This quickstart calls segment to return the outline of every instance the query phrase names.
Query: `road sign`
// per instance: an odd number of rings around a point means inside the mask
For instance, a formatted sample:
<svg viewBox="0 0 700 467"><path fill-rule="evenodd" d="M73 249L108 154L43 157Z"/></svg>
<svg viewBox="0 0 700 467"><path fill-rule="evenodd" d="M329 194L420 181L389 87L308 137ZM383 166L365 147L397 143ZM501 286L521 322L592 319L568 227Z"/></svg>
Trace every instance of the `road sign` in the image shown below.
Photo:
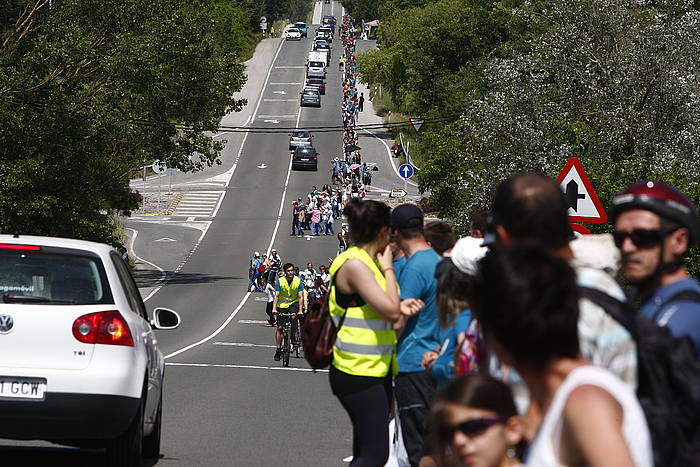
<svg viewBox="0 0 700 467"><path fill-rule="evenodd" d="M591 233L587 228L579 224L570 223L571 227L574 233L577 237L584 235L590 235Z"/></svg>
<svg viewBox="0 0 700 467"><path fill-rule="evenodd" d="M578 158L571 157L557 178L566 197L568 205L568 212L570 221L577 222L604 223L607 222L607 215L594 190Z"/></svg>
<svg viewBox="0 0 700 467"><path fill-rule="evenodd" d="M406 196L407 194L408 193L404 190L398 189L400 190L391 190L391 191L389 195L390 198L402 198Z"/></svg>
<svg viewBox="0 0 700 467"><path fill-rule="evenodd" d="M420 133L423 123L424 125L425 119L421 118L409 118L409 120L414 129L417 134Z"/></svg>
<svg viewBox="0 0 700 467"><path fill-rule="evenodd" d="M398 169L398 171L401 177L405 179L409 179L413 176L415 172L415 168L410 164L409 163L405 163L401 165L400 165Z"/></svg>
<svg viewBox="0 0 700 467"><path fill-rule="evenodd" d="M154 173L159 174L165 172L166 168L166 167L165 163L159 160L155 160L152 165L151 167Z"/></svg>

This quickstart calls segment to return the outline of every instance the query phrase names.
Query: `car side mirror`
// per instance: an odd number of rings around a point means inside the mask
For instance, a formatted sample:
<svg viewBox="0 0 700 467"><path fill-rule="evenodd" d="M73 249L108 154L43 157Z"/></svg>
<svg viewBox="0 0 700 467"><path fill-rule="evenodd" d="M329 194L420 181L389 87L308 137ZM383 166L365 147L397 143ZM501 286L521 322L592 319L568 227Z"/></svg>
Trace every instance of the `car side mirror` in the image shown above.
<svg viewBox="0 0 700 467"><path fill-rule="evenodd" d="M152 328L162 330L167 330L176 329L181 324L181 319L178 313L173 310L166 308L158 307L153 310L153 318L151 321Z"/></svg>

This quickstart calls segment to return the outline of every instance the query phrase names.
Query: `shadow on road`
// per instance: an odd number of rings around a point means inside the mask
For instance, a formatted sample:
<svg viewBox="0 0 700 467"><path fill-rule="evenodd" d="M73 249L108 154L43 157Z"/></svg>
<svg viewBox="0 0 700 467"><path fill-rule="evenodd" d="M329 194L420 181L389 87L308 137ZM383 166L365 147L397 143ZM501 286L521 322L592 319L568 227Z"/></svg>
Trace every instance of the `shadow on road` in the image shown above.
<svg viewBox="0 0 700 467"><path fill-rule="evenodd" d="M83 449L61 446L24 446L4 445L0 444L0 464L5 467L49 466L56 467L94 467L106 465L103 450L95 449ZM159 459L149 459L142 462L141 467L150 467L158 464Z"/></svg>
<svg viewBox="0 0 700 467"><path fill-rule="evenodd" d="M138 287L152 287L166 283L171 285L174 284L188 285L199 284L209 284L224 281L247 279L247 277L239 276L222 276L203 273L186 273L171 271L165 271L165 280L163 280L163 272L154 270L138 270L133 272L134 278Z"/></svg>

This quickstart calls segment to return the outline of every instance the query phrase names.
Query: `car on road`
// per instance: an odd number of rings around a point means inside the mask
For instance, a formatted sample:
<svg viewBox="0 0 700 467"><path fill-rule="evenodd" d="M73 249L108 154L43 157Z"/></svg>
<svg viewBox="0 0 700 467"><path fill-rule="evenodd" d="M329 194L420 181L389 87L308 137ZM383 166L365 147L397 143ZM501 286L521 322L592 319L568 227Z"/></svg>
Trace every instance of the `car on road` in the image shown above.
<svg viewBox="0 0 700 467"><path fill-rule="evenodd" d="M337 23L337 21L335 17L330 15L323 16L322 23L324 25L329 25L335 27Z"/></svg>
<svg viewBox="0 0 700 467"><path fill-rule="evenodd" d="M331 31L323 30L324 31L318 30L315 37L314 40L322 39L326 42L331 43L332 41L333 35Z"/></svg>
<svg viewBox="0 0 700 467"><path fill-rule="evenodd" d="M306 38L308 35L308 29L309 29L308 25L304 22L295 22L293 26L293 27L298 28L300 32L302 37Z"/></svg>
<svg viewBox="0 0 700 467"><path fill-rule="evenodd" d="M328 35L329 41L330 42L332 41L334 33L334 27L330 25L325 25L320 27L317 31L318 36L318 32L322 32Z"/></svg>
<svg viewBox="0 0 700 467"><path fill-rule="evenodd" d="M307 65L306 78L314 77L325 78L326 76L326 72L325 63L321 61L309 61Z"/></svg>
<svg viewBox="0 0 700 467"><path fill-rule="evenodd" d="M314 39L313 45L312 47L313 51L324 51L324 52L329 49L332 48L325 38L318 37Z"/></svg>
<svg viewBox="0 0 700 467"><path fill-rule="evenodd" d="M324 4L330 4L331 2L331 0L324 0Z"/></svg>
<svg viewBox="0 0 700 467"><path fill-rule="evenodd" d="M300 107L309 106L321 107L321 99L319 90L315 87L305 87L300 94Z"/></svg>
<svg viewBox="0 0 700 467"><path fill-rule="evenodd" d="M307 130L296 129L298 130L294 130L290 133L289 148L291 151L296 147L304 146L308 146L312 145L312 134Z"/></svg>
<svg viewBox="0 0 700 467"><path fill-rule="evenodd" d="M142 457L158 458L160 451L164 358L157 345L155 329L173 329L179 326L180 318L175 311L156 307L150 320L136 284L120 253L108 245L84 241L49 237L0 235L0 438L27 440L42 440L79 447L106 448L107 464L115 466L142 465Z"/></svg>
<svg viewBox="0 0 700 467"><path fill-rule="evenodd" d="M318 89L321 95L325 95L325 81L321 78L307 78L305 86L308 87L314 87Z"/></svg>
<svg viewBox="0 0 700 467"><path fill-rule="evenodd" d="M318 157L320 155L313 146L296 147L291 155L292 157L292 169L295 170L305 168L309 168L315 170L318 168Z"/></svg>
<svg viewBox="0 0 700 467"><path fill-rule="evenodd" d="M285 40L301 40L302 35L301 34L300 30L296 28L290 28L286 31L285 36Z"/></svg>

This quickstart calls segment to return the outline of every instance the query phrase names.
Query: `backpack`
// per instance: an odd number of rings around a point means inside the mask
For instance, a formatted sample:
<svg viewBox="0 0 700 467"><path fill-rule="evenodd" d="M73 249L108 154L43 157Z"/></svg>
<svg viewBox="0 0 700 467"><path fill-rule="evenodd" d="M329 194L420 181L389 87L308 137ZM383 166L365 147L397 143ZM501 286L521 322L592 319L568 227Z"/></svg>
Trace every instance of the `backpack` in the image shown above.
<svg viewBox="0 0 700 467"><path fill-rule="evenodd" d="M668 466L675 467L700 465L700 365L697 361L689 337L673 337L668 330L653 323L637 312L628 304L620 301L599 290L586 287L579 287L581 296L600 306L612 317L628 330L637 344L638 364L638 382L637 395L649 427L656 466ZM700 294L684 291L666 301L660 308L678 299L700 301Z"/></svg>

